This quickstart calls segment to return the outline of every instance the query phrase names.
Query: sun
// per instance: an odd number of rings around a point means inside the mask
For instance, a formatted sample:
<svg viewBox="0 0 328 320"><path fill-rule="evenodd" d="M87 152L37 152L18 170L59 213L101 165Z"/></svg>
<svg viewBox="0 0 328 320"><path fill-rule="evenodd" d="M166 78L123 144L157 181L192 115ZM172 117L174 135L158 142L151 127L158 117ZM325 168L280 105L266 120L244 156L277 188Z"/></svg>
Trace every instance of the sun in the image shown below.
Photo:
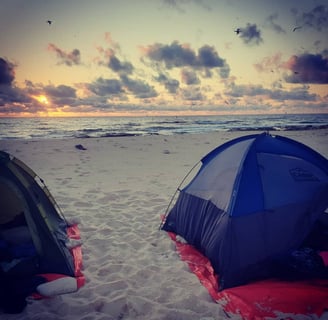
<svg viewBox="0 0 328 320"><path fill-rule="evenodd" d="M40 95L36 96L33 96L34 100L35 99L42 104L48 105L49 103L49 102L48 98L44 95Z"/></svg>

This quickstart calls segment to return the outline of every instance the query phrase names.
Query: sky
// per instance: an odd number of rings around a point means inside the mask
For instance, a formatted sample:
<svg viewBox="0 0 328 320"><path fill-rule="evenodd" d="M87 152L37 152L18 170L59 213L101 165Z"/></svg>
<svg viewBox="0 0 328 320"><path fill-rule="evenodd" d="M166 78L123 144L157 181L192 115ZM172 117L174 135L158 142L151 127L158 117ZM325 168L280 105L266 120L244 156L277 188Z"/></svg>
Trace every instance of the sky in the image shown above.
<svg viewBox="0 0 328 320"><path fill-rule="evenodd" d="M310 113L328 113L328 4L326 0L152 0L0 0L0 117L11 116L23 117L62 116L127 116L243 114Z"/></svg>

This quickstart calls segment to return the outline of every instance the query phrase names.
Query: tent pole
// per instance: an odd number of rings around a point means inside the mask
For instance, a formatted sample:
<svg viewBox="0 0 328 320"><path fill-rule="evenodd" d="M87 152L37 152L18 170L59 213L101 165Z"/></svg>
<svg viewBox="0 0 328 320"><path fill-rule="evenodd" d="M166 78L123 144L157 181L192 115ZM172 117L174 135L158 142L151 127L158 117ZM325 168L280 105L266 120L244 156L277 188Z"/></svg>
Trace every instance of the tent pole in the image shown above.
<svg viewBox="0 0 328 320"><path fill-rule="evenodd" d="M168 205L166 210L165 211L163 218L161 221L159 228L160 231L165 222L167 216L169 212L169 208L170 208L173 201L178 191L181 191L181 187L187 178L190 174L201 161L198 161L189 171L185 176L181 182L178 187L175 191Z"/></svg>

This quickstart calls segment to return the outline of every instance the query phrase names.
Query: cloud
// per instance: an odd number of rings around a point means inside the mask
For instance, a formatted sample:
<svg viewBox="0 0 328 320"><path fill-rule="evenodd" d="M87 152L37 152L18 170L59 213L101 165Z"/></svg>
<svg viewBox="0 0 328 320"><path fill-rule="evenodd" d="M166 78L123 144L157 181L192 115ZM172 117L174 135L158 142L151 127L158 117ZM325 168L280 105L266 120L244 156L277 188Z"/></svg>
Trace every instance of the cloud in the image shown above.
<svg viewBox="0 0 328 320"><path fill-rule="evenodd" d="M157 43L144 48L144 51L147 57L152 61L164 63L167 68L170 69L177 67L192 66L196 64L196 55L194 51L190 49L189 45L182 45L175 41L170 45L166 45Z"/></svg>
<svg viewBox="0 0 328 320"><path fill-rule="evenodd" d="M213 46L205 45L195 50L187 44L182 44L177 41L167 44L155 43L143 49L143 57L152 71L147 70L147 79L142 78L146 73L137 72L132 63L125 60L118 44L112 40L109 33L106 33L106 42L110 47L104 48L98 48L101 59L97 61L99 65L103 65L116 74L109 78L100 77L90 83L80 83L73 86L63 85L52 85L34 84L30 81L25 82L25 88L18 89L14 86L16 65L0 58L0 114L19 112L34 114L40 112L98 112L141 111L158 106L158 110L170 110L177 109L186 110L192 105L192 111L198 110L209 111L218 110L220 105L240 108L244 105L244 110L271 110L274 106L309 105L324 105L324 100L320 96L310 92L310 86L303 86L296 88L283 89L281 81L269 88L261 84L245 85L234 84L237 78L229 76L230 67ZM294 83L327 83L327 51L320 54L306 54L291 57L287 62L283 61L281 53L266 57L254 65L257 72L289 71L285 76L286 81ZM34 100L41 95L45 95L50 102L46 105ZM259 37L253 32L249 32L250 42ZM221 81L215 84L210 78L221 76ZM156 90L161 85L161 90Z"/></svg>
<svg viewBox="0 0 328 320"><path fill-rule="evenodd" d="M247 23L246 27L241 29L240 36L244 43L250 45L259 45L263 40L261 36L261 31L258 29L256 24L253 24Z"/></svg>
<svg viewBox="0 0 328 320"><path fill-rule="evenodd" d="M269 15L268 18L266 20L266 25L277 33L280 34L285 34L286 32L282 27L275 22L278 18L278 14L276 13Z"/></svg>
<svg viewBox="0 0 328 320"><path fill-rule="evenodd" d="M24 109L28 109L23 105L31 103L31 98L21 89L15 86L14 85L15 75L15 71L16 65L8 61L3 58L0 58L0 112L7 112L15 110L16 113L18 110L22 111Z"/></svg>
<svg viewBox="0 0 328 320"><path fill-rule="evenodd" d="M27 104L31 102L31 98L24 92L24 90L19 88L6 85L0 85L0 106L5 106L6 104L10 104L10 105L14 104L18 105L19 104ZM25 109L25 108L26 107L22 108Z"/></svg>
<svg viewBox="0 0 328 320"><path fill-rule="evenodd" d="M292 73L285 76L285 80L290 83L303 83L324 84L328 84L328 58L320 54L310 54L306 53L299 56L293 55L295 56L290 57L288 61L283 66Z"/></svg>
<svg viewBox="0 0 328 320"><path fill-rule="evenodd" d="M110 32L105 32L104 37L106 42L113 51L114 49L114 52L120 52L121 50L119 43L113 40L112 36Z"/></svg>
<svg viewBox="0 0 328 320"><path fill-rule="evenodd" d="M114 55L113 55L109 57L108 67L113 71L119 74L123 74L127 75L132 74L132 73L134 69L133 65L129 62L121 62L119 58L118 58Z"/></svg>
<svg viewBox="0 0 328 320"><path fill-rule="evenodd" d="M288 74L283 75L284 80L289 83L320 84L328 84L328 57L327 52L323 51L322 54L315 54L305 53L298 56L294 55L290 57L287 61L282 61L282 53L277 53L272 56L265 57L259 62L253 65L258 72L275 72L281 70L288 70Z"/></svg>
<svg viewBox="0 0 328 320"><path fill-rule="evenodd" d="M45 95L50 98L53 104L58 105L74 105L76 101L77 97L75 88L65 85L60 85L56 86L50 85L48 85L43 88Z"/></svg>
<svg viewBox="0 0 328 320"><path fill-rule="evenodd" d="M197 50L193 50L188 44L181 44L177 41L174 41L170 44L155 43L146 47L141 47L142 56L141 61L147 66L153 69L159 75L152 78L163 85L164 85L169 93L177 93L180 84L178 80L174 79L169 73L174 74L175 70L180 69L181 83L188 85L193 85L201 83L201 79L210 78L216 75L223 79L229 77L230 71L230 67L223 58L221 58L216 50L213 46L204 45Z"/></svg>
<svg viewBox="0 0 328 320"><path fill-rule="evenodd" d="M224 68L223 76L230 69L225 60L221 58L215 48L209 45L205 45L198 49L198 52L194 51L188 44L180 44L177 40L168 45L158 43L142 48L143 54L154 63L158 68L158 64L162 64L168 69L188 67L192 67L198 69L205 69Z"/></svg>
<svg viewBox="0 0 328 320"><path fill-rule="evenodd" d="M148 98L155 97L158 95L155 89L144 81L129 78L127 75L123 75L118 79L107 79L99 78L95 81L89 84L86 84L87 89L94 94L101 97L106 97L119 96L123 97L130 93L134 95L135 97L143 99Z"/></svg>
<svg viewBox="0 0 328 320"><path fill-rule="evenodd" d="M205 99L206 98L202 93L200 89L201 88L188 87L183 89L182 90L182 96L184 100L189 101L201 101Z"/></svg>
<svg viewBox="0 0 328 320"><path fill-rule="evenodd" d="M185 5L194 4L198 5L204 9L209 10L211 10L211 8L208 4L203 1L205 0L161 0L161 1L164 5L168 7L176 10L181 13L185 13L184 7Z"/></svg>
<svg viewBox="0 0 328 320"><path fill-rule="evenodd" d="M258 98L261 96L274 100L279 101L293 100L314 101L318 98L316 94L310 94L308 91L309 87L296 88L289 91L280 89L273 89L273 90L265 88L261 85L239 85L231 84L228 89L225 93L228 96L236 98L241 98L254 97Z"/></svg>
<svg viewBox="0 0 328 320"><path fill-rule="evenodd" d="M214 48L208 45L205 45L199 49L198 52L198 64L200 67L211 68L219 67L223 67L225 63L225 59L220 58L218 54Z"/></svg>
<svg viewBox="0 0 328 320"><path fill-rule="evenodd" d="M100 65L107 67L114 72L121 76L124 75L131 75L134 70L133 64L120 58L119 55L121 55L121 49L118 43L113 40L111 35L108 31L105 34L105 41L109 46L108 48L104 48L100 46L97 49L101 56L96 58L95 61Z"/></svg>
<svg viewBox="0 0 328 320"><path fill-rule="evenodd" d="M236 97L255 96L262 95L266 95L270 94L270 90L269 89L265 89L262 85L235 85L234 83L230 85L229 86L228 90L224 93L228 96Z"/></svg>
<svg viewBox="0 0 328 320"><path fill-rule="evenodd" d="M49 95L53 97L63 97L76 98L76 89L66 85L60 85L56 86L50 85L52 86L46 86L44 89L47 95Z"/></svg>
<svg viewBox="0 0 328 320"><path fill-rule="evenodd" d="M34 98L41 95L45 95L49 102L46 107L41 103L39 108L34 111L43 111L47 112L57 108L62 108L65 106L76 106L79 100L76 93L76 88L70 86L64 85L60 85L56 86L51 84L45 86L42 84L36 84L30 81L25 81L26 88L25 86L24 92L30 97L34 97L32 100L33 104L40 104Z"/></svg>
<svg viewBox="0 0 328 320"><path fill-rule="evenodd" d="M155 81L164 85L168 92L173 94L177 92L178 89L180 84L178 80L171 78L166 75L162 73L160 73L159 76L154 78Z"/></svg>
<svg viewBox="0 0 328 320"><path fill-rule="evenodd" d="M127 90L134 94L135 97L144 99L147 98L156 97L158 94L154 88L145 82L141 80L138 80L132 79L126 76L122 76L121 78L123 86L124 86L128 89Z"/></svg>
<svg viewBox="0 0 328 320"><path fill-rule="evenodd" d="M87 83L87 87L90 91L99 96L117 95L122 93L124 92L121 81L116 79L108 79L98 78L97 80L92 83L88 84Z"/></svg>
<svg viewBox="0 0 328 320"><path fill-rule="evenodd" d="M229 65L225 63L223 67L219 69L219 74L222 79L225 79L229 77L230 73L230 67Z"/></svg>
<svg viewBox="0 0 328 320"><path fill-rule="evenodd" d="M54 44L50 43L47 49L51 52L55 52L57 57L59 60L58 64L64 64L68 66L79 65L81 64L81 57L80 52L78 49L74 49L70 52L66 52L58 47Z"/></svg>
<svg viewBox="0 0 328 320"><path fill-rule="evenodd" d="M321 31L328 28L328 7L324 5L319 5L307 12L299 12L298 9L294 8L292 9L292 13L294 14L296 21L297 26L314 29L318 31Z"/></svg>
<svg viewBox="0 0 328 320"><path fill-rule="evenodd" d="M11 85L15 78L15 68L16 66L12 63L0 57L0 85Z"/></svg>
<svg viewBox="0 0 328 320"><path fill-rule="evenodd" d="M182 82L188 85L192 85L199 84L200 82L199 78L197 76L196 72L190 69L185 68L181 70L181 76Z"/></svg>
<svg viewBox="0 0 328 320"><path fill-rule="evenodd" d="M274 100L281 101L291 100L308 101L315 101L317 100L317 96L318 95L309 93L308 89L310 89L307 87L303 87L301 88L297 88L290 91L278 90L274 90L270 93L269 97Z"/></svg>
<svg viewBox="0 0 328 320"><path fill-rule="evenodd" d="M260 62L254 64L255 69L259 72L273 72L278 69L280 69L283 63L282 58L282 54L279 52L271 56L264 57Z"/></svg>

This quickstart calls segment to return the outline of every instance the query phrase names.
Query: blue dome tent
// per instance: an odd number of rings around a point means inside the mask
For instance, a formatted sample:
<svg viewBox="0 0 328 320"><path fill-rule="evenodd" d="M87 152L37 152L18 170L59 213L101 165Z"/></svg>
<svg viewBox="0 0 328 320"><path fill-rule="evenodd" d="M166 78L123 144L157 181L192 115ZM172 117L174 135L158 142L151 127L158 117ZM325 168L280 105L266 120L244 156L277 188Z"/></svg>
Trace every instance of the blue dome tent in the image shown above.
<svg viewBox="0 0 328 320"><path fill-rule="evenodd" d="M209 259L219 279L220 290L244 284L253 280L270 277L273 273L273 262L300 247L328 206L328 160L309 147L289 138L264 133L239 137L218 147L201 159L201 167L189 184L181 189L177 201L164 219L160 229L180 235Z"/></svg>

